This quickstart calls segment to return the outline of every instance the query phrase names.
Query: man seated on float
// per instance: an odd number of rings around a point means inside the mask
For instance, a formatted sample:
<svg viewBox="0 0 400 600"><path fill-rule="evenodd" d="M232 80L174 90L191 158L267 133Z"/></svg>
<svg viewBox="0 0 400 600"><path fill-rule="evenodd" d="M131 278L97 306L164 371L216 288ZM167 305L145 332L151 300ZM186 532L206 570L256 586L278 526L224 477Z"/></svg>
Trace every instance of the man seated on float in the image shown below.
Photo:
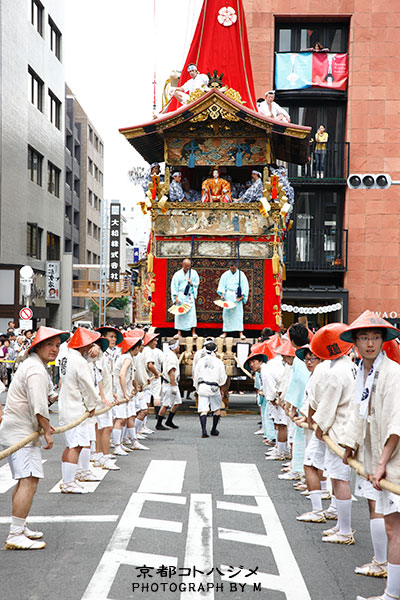
<svg viewBox="0 0 400 600"><path fill-rule="evenodd" d="M184 200L191 202L201 201L201 193L197 190L191 189L189 179L185 178L182 183L182 185L184 196Z"/></svg>
<svg viewBox="0 0 400 600"><path fill-rule="evenodd" d="M208 87L209 79L207 75L198 72L196 64L189 64L187 69L191 78L181 86L175 89L174 96L177 100L183 104L188 102L191 93L196 90L204 87L208 91Z"/></svg>
<svg viewBox="0 0 400 600"><path fill-rule="evenodd" d="M291 123L290 115L280 106L275 102L275 90L270 90L265 93L265 101L259 104L258 105L258 111L262 114L269 118L270 118L287 123Z"/></svg>
<svg viewBox="0 0 400 600"><path fill-rule="evenodd" d="M181 182L182 177L181 172L177 171L172 174L173 179L170 184L169 193L169 198L170 202L180 202L185 200L185 198Z"/></svg>
<svg viewBox="0 0 400 600"><path fill-rule="evenodd" d="M161 171L160 166L158 162L154 162L150 165L150 169L146 176L142 186L145 193L149 190L149 185L152 181L152 176L155 175L159 175L160 177L160 181L164 181L164 177L161 173Z"/></svg>
<svg viewBox="0 0 400 600"><path fill-rule="evenodd" d="M250 187L243 193L240 199L241 202L252 202L259 201L263 196L263 190L262 175L258 170L253 170L251 175L252 179L252 183Z"/></svg>
<svg viewBox="0 0 400 600"><path fill-rule="evenodd" d="M229 182L224 179L220 177L219 168L215 167L212 172L212 177L205 180L202 184L202 193L201 202L217 202L221 201L225 203L232 201L231 191L231 187Z"/></svg>

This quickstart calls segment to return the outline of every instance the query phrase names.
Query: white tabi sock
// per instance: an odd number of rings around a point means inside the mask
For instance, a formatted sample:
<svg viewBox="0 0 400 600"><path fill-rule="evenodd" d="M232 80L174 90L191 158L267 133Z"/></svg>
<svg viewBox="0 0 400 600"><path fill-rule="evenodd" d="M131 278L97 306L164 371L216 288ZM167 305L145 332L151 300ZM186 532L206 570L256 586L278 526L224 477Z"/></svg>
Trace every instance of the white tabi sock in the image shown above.
<svg viewBox="0 0 400 600"><path fill-rule="evenodd" d="M136 437L143 425L143 421L136 418L135 421L135 427Z"/></svg>
<svg viewBox="0 0 400 600"><path fill-rule="evenodd" d="M312 505L312 507L313 511L317 512L321 512L322 510L322 500L321 498L322 494L322 490L312 490L309 495Z"/></svg>
<svg viewBox="0 0 400 600"><path fill-rule="evenodd" d="M146 415L143 421L145 427L146 425L147 427L147 421L148 417Z"/></svg>
<svg viewBox="0 0 400 600"><path fill-rule="evenodd" d="M130 440L134 440L135 438L135 428L133 427L127 429L128 436Z"/></svg>
<svg viewBox="0 0 400 600"><path fill-rule="evenodd" d="M381 563L387 561L387 546L388 542L384 519L383 518L370 519L370 530L373 547L374 551L374 555L377 562Z"/></svg>
<svg viewBox="0 0 400 600"><path fill-rule="evenodd" d="M90 449L91 453L95 453L96 451L96 444L95 440L91 440L90 443Z"/></svg>
<svg viewBox="0 0 400 600"><path fill-rule="evenodd" d="M80 470L84 472L86 472L90 470L90 449L88 448L82 448L82 449L79 455L78 464L78 470Z"/></svg>
<svg viewBox="0 0 400 600"><path fill-rule="evenodd" d="M69 484L74 483L74 480L78 465L74 463L65 462L63 463L64 471L64 483Z"/></svg>
<svg viewBox="0 0 400 600"><path fill-rule="evenodd" d="M10 533L14 534L21 533L23 532L25 523L25 519L12 516L10 528Z"/></svg>
<svg viewBox="0 0 400 600"><path fill-rule="evenodd" d="M352 501L351 499L347 500L340 500L336 499L336 502L338 514L338 521L339 533L342 534L347 535L351 533L351 513Z"/></svg>
<svg viewBox="0 0 400 600"><path fill-rule="evenodd" d="M394 564L388 563L387 571L388 571L387 579L386 592L383 596L384 600L391 600L400 596L400 564Z"/></svg>
<svg viewBox="0 0 400 600"><path fill-rule="evenodd" d="M127 434L127 430L126 426L123 426L121 432L122 432L121 435L121 440L124 441L122 440L126 439Z"/></svg>
<svg viewBox="0 0 400 600"><path fill-rule="evenodd" d="M65 464L68 464L62 461L61 466L62 480L65 482L66 481L65 476Z"/></svg>
<svg viewBox="0 0 400 600"><path fill-rule="evenodd" d="M278 440L277 445L277 453L282 456L283 454L284 456L287 452L287 443L285 442L279 442Z"/></svg>
<svg viewBox="0 0 400 600"><path fill-rule="evenodd" d="M330 504L328 508L328 510L335 510L337 509L336 498L334 495L332 495Z"/></svg>
<svg viewBox="0 0 400 600"><path fill-rule="evenodd" d="M327 491L327 482L328 484L327 480L321 480L320 483L321 491L323 492Z"/></svg>
<svg viewBox="0 0 400 600"><path fill-rule="evenodd" d="M121 442L121 437L122 433L121 429L113 429L112 432L112 438L115 446L119 446Z"/></svg>

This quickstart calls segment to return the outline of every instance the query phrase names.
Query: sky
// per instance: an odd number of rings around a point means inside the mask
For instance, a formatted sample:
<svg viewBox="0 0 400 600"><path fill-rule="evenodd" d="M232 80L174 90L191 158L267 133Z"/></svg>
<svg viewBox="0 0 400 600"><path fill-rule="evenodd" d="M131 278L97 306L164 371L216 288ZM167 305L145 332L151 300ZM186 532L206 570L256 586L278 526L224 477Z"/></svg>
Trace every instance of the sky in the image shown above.
<svg viewBox="0 0 400 600"><path fill-rule="evenodd" d="M133 201L138 192L128 178L128 171L134 166L146 166L145 162L117 130L122 127L127 127L151 121L152 117L154 66L156 66L157 94L157 108L161 111L161 96L165 81L173 69L182 70L202 5L203 0L126 0L65 0L64 52L65 76L67 83L104 141L105 153L104 182L104 198L111 200L117 199L125 203Z"/></svg>

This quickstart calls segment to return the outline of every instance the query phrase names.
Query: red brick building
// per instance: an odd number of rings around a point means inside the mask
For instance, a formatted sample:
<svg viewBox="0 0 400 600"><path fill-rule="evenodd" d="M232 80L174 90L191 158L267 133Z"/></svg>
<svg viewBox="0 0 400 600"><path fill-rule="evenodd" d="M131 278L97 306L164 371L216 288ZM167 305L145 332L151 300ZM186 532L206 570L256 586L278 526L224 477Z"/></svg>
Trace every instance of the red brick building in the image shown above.
<svg viewBox="0 0 400 600"><path fill-rule="evenodd" d="M343 319L350 322L365 309L377 311L395 323L400 323L400 215L399 187L393 185L388 189L350 190L345 183L349 173L388 173L393 180L400 180L400 130L399 126L400 98L398 44L400 37L400 0L335 0L244 0L251 56L257 97L262 97L266 90L276 88L275 53L296 53L313 46L317 41L334 53L348 53L349 78L347 90L313 88L277 90L276 101L289 111L293 122L312 126L312 136L320 124L324 125L329 135L324 178L317 178L315 170L315 146L310 148L310 162L305 168L290 165L289 174L296 193L296 204L293 229L289 236L286 249L287 277L283 301L292 305L312 307L341 302L343 306L342 314L334 312L328 314L329 320ZM285 322L293 320L293 314L286 313ZM325 315L311 315L311 319L324 319Z"/></svg>

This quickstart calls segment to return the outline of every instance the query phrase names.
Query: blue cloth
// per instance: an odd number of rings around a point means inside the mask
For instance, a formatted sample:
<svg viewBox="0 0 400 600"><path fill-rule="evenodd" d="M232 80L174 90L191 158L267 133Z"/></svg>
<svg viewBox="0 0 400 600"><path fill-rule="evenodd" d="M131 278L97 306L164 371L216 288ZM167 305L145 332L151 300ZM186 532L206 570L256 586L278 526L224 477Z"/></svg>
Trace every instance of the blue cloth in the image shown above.
<svg viewBox="0 0 400 600"><path fill-rule="evenodd" d="M274 424L272 420L269 415L269 404L264 395L257 394L257 403L260 407L262 426L264 434L264 438L271 440L275 440L275 433ZM255 376L254 386L257 391L262 389L262 383L261 376L258 371Z"/></svg>
<svg viewBox="0 0 400 600"><path fill-rule="evenodd" d="M306 387L310 374L304 362L295 356L292 367L292 377L287 391L285 397L285 401L297 408L298 415L305 398L305 393ZM305 441L303 429L296 426L293 442L292 461L292 470L296 472L303 473L304 469L304 461Z"/></svg>
<svg viewBox="0 0 400 600"><path fill-rule="evenodd" d="M185 198L182 186L178 181L172 180L170 184L169 191L169 200L172 202L181 201L185 200Z"/></svg>
<svg viewBox="0 0 400 600"><path fill-rule="evenodd" d="M193 269L185 273L183 269L181 269L174 274L171 283L171 294L172 300L175 304L175 297L177 297L179 303L188 303L192 305L191 309L186 313L182 315L175 315L175 329L187 331L197 326L197 321L195 301L198 293L199 279L198 273ZM187 295L184 294L189 278L189 273L192 284Z"/></svg>
<svg viewBox="0 0 400 600"><path fill-rule="evenodd" d="M185 200L191 202L200 202L201 200L201 194L199 191L192 189L188 190L190 191L184 192L184 194Z"/></svg>
<svg viewBox="0 0 400 600"><path fill-rule="evenodd" d="M238 268L234 274L229 270L224 273L223 274L220 279L217 292L221 297L223 294L226 300L235 301L237 305L231 309L223 309L223 332L238 331L243 331L244 327L243 320L243 305L247 303L249 292L249 286L247 278L243 271L240 271L240 282L243 298L240 302L236 302L239 283L239 270Z"/></svg>
<svg viewBox="0 0 400 600"><path fill-rule="evenodd" d="M240 199L243 202L252 202L259 201L263 196L263 185L262 180L258 177L256 181L244 192Z"/></svg>
<svg viewBox="0 0 400 600"><path fill-rule="evenodd" d="M312 52L303 52L301 53L277 53L275 56L275 90L299 89L312 86Z"/></svg>

